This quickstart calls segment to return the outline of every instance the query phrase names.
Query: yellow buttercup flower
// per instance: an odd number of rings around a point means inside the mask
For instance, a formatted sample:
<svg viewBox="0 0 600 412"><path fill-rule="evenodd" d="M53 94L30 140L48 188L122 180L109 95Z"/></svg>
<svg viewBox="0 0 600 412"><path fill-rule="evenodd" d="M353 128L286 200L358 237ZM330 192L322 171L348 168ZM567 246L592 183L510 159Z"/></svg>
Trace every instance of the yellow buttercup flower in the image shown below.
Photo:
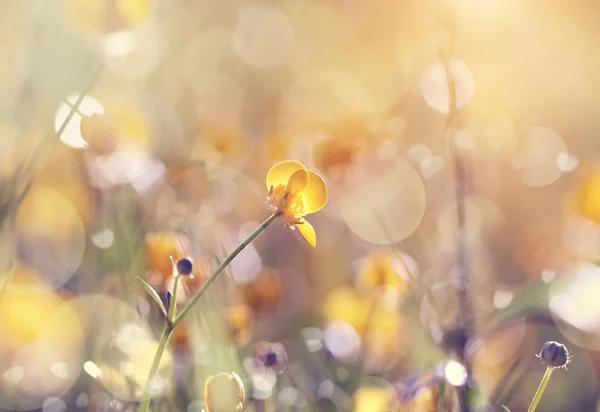
<svg viewBox="0 0 600 412"><path fill-rule="evenodd" d="M269 192L268 200L273 208L287 225L291 227L297 227L303 238L312 246L316 246L316 234L311 224L304 219L305 215L317 212L324 207L327 201L327 190L323 179L316 173L307 169L299 162L287 160L276 164L269 170L266 180L266 185Z"/></svg>
<svg viewBox="0 0 600 412"><path fill-rule="evenodd" d="M244 410L245 396L245 390L243 382L239 376L234 372L224 372L216 375L207 377L205 381L204 399L206 408L208 412L228 412Z"/></svg>

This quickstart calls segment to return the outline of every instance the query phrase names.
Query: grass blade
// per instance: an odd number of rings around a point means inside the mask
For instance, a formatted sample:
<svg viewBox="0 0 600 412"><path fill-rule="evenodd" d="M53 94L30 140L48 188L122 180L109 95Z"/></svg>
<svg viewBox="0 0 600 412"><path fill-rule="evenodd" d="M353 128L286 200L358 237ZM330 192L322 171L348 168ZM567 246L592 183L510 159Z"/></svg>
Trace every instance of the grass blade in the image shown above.
<svg viewBox="0 0 600 412"><path fill-rule="evenodd" d="M151 285L141 278L136 276L136 279L142 286L146 291L155 301L158 305L165 317L167 317L167 312L165 307L157 292L153 289Z"/></svg>

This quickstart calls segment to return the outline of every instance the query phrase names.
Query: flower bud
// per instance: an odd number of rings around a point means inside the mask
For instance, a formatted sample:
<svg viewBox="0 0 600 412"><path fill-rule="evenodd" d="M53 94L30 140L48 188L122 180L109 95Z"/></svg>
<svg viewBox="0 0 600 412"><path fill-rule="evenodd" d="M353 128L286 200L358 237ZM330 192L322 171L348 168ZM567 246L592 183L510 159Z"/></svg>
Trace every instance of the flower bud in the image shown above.
<svg viewBox="0 0 600 412"><path fill-rule="evenodd" d="M539 358L549 367L557 368L561 367L565 367L570 361L570 355L567 349L564 345L554 341L550 341L545 343L540 353L536 355Z"/></svg>
<svg viewBox="0 0 600 412"><path fill-rule="evenodd" d="M108 155L112 153L117 149L118 143L115 119L105 114L93 114L90 116L82 116L80 124L80 131L83 138L88 144L88 147L97 154L102 155Z"/></svg>
<svg viewBox="0 0 600 412"><path fill-rule="evenodd" d="M176 264L177 272L179 275L183 275L187 276L191 274L193 270L193 261L192 259L188 257L184 257L184 258L179 259Z"/></svg>
<svg viewBox="0 0 600 412"><path fill-rule="evenodd" d="M229 373L225 372L207 378L205 382L204 400L208 412L230 412L243 410L245 399L245 391L243 383L240 377L234 372Z"/></svg>

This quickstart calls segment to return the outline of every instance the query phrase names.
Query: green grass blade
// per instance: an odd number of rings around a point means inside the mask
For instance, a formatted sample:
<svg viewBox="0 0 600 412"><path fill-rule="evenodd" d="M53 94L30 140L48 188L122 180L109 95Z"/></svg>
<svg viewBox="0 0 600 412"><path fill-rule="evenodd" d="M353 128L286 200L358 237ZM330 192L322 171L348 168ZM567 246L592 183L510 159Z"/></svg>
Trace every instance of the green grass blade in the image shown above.
<svg viewBox="0 0 600 412"><path fill-rule="evenodd" d="M141 278L136 276L136 279L142 286L146 291L155 301L158 305L165 317L167 317L167 311L164 305L157 292L153 289L151 285L147 283L144 279Z"/></svg>

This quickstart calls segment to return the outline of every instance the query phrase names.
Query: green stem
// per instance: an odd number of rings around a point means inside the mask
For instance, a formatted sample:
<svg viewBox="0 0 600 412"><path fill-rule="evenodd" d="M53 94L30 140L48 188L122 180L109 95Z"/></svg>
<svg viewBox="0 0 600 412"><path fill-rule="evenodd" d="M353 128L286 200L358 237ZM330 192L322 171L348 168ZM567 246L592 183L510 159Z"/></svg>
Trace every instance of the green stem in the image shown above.
<svg viewBox="0 0 600 412"><path fill-rule="evenodd" d="M227 256L211 276L193 296L173 322L173 327L176 327L180 323L209 287L219 276L223 271L236 256L274 221L279 215L279 213L275 213L268 218L256 229L235 249Z"/></svg>
<svg viewBox="0 0 600 412"><path fill-rule="evenodd" d="M550 380L551 374L554 368L550 367L547 367L546 371L530 405L527 412L534 412L543 394L547 384Z"/></svg>
<svg viewBox="0 0 600 412"><path fill-rule="evenodd" d="M147 412L149 407L150 403L152 397L150 391L162 357L162 355L167 345L173 329L172 325L169 322L164 329L152 364L149 373L142 397L142 400L139 408L139 412Z"/></svg>
<svg viewBox="0 0 600 412"><path fill-rule="evenodd" d="M169 322L171 322L172 325L173 320L176 315L176 310L178 290L180 275L177 275L174 280L173 292L172 295L171 299L171 303L168 309L168 314L167 318Z"/></svg>
<svg viewBox="0 0 600 412"><path fill-rule="evenodd" d="M276 412L275 398L275 394L271 394L264 402L264 412Z"/></svg>
<svg viewBox="0 0 600 412"><path fill-rule="evenodd" d="M176 295L178 287L178 277L176 278L172 298L172 303L168 311L168 320L160 340L159 345L149 372L148 380L147 380L138 412L147 412L148 410L151 398L150 389L160 363L161 358L173 330L184 318L194 305L202 296L209 287L223 271L234 258L273 222L280 214L275 212L256 229L235 249L231 252L185 306L179 315L175 316Z"/></svg>

